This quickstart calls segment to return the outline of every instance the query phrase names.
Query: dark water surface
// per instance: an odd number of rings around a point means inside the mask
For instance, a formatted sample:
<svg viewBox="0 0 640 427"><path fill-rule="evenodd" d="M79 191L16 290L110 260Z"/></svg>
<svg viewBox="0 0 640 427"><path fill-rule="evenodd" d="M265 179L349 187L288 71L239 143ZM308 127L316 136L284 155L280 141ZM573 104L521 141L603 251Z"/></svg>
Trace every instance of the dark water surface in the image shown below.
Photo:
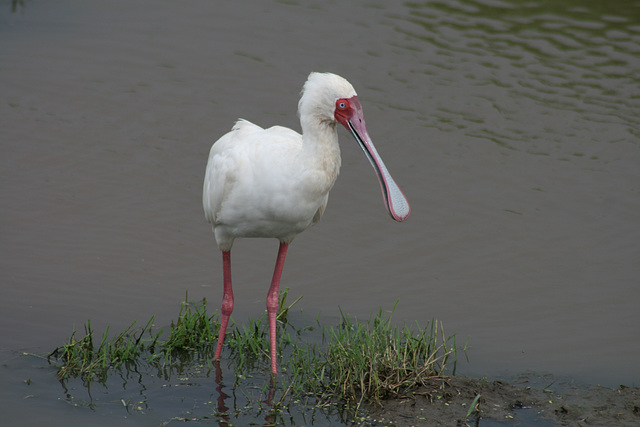
<svg viewBox="0 0 640 427"><path fill-rule="evenodd" d="M320 311L332 322L339 310L364 319L399 300L396 320L423 323L437 317L462 343L470 336L469 363L459 367L464 374L498 376L530 371L549 373L587 383L639 385L640 318L640 1L529 1L505 0L410 2L365 0L350 2L237 1L223 2L32 0L14 15L5 1L0 8L0 227L0 350L5 361L20 351L47 353L89 318L97 331L109 324L114 331L156 315L156 323L168 325L188 290L190 300L206 297L215 308L221 300L221 258L201 208L201 185L210 144L241 116L263 126L278 124L300 129L295 112L300 89L310 71L332 71L349 79L357 89L374 143L412 204L412 218L399 225L384 210L374 173L351 137L341 129L343 167L321 224L299 236L291 247L282 282L292 297L305 296L299 306L312 318ZM262 313L277 247L276 240L237 240L233 254L237 322ZM34 392L23 383L29 371L4 369L3 401L44 420L58 409L54 402L21 398Z"/></svg>

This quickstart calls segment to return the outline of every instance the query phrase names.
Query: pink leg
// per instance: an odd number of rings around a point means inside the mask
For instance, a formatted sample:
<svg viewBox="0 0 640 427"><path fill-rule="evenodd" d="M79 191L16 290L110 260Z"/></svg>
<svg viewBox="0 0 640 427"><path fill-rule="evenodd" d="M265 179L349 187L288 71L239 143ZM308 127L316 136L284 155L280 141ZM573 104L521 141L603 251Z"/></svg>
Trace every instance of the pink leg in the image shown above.
<svg viewBox="0 0 640 427"><path fill-rule="evenodd" d="M270 332L270 345L271 367L272 375L277 375L276 342L276 320L279 302L279 288L280 280L288 247L288 243L280 242L280 244L272 281L267 297L267 308Z"/></svg>
<svg viewBox="0 0 640 427"><path fill-rule="evenodd" d="M217 345L214 357L214 360L219 360L225 336L227 325L234 306L234 301L231 278L231 272L230 251L222 252L223 258L223 285L224 287L222 304L221 309L222 316Z"/></svg>

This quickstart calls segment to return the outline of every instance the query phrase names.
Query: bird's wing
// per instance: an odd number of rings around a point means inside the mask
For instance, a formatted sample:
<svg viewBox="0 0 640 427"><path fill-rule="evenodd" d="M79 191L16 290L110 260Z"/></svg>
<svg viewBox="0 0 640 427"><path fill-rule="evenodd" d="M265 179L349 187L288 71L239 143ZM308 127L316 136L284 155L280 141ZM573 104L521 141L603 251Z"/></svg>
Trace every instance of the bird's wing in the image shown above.
<svg viewBox="0 0 640 427"><path fill-rule="evenodd" d="M240 119L236 123L230 132L224 135L214 143L210 151L203 187L203 205L205 216L208 222L215 224L217 216L220 211L225 195L228 194L236 179L235 175L238 169L237 164L238 158L232 154L234 153L233 146L253 133L264 130L262 128L246 120Z"/></svg>

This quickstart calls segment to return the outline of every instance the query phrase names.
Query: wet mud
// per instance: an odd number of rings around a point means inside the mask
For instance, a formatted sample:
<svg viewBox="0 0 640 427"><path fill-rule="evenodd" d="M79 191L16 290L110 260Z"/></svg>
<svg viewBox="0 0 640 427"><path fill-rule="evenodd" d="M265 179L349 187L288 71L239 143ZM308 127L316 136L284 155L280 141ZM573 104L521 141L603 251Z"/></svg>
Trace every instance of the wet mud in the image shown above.
<svg viewBox="0 0 640 427"><path fill-rule="evenodd" d="M417 426L421 425L440 426L466 426L518 425L555 426L640 426L640 388L621 385L617 388L609 388L597 385L583 386L568 384L553 385L548 388L538 388L528 385L529 381L525 376L516 384L498 380L487 381L465 377L452 377L444 379L433 379L430 385L408 393L405 397L384 401L381 406L368 408L372 423L376 425Z"/></svg>

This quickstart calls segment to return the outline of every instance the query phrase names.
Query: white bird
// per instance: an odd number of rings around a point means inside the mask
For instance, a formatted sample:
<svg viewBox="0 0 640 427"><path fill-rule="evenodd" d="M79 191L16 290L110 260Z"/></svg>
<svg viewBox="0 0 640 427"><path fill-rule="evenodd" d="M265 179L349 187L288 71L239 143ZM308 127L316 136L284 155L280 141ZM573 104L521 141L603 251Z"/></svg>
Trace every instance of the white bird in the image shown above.
<svg viewBox="0 0 640 427"><path fill-rule="evenodd" d="M214 359L219 361L228 322L234 303L231 278L230 252L235 239L241 237L256 237L277 238L280 242L273 278L267 297L267 306L270 334L271 373L277 375L276 350L276 317L279 301L279 283L288 247L297 234L317 223L322 216L328 201L328 195L338 176L341 162L337 130L338 122L350 131L368 158L378 177L387 210L394 220L403 221L410 215L410 204L392 178L372 143L366 128L362 109L355 90L347 80L334 73L310 73L298 105L302 135L290 129L278 126L265 129L240 118L231 130L212 145L209 157L203 187L203 205L206 218L212 225L216 241L223 256L223 290L221 325Z"/></svg>

